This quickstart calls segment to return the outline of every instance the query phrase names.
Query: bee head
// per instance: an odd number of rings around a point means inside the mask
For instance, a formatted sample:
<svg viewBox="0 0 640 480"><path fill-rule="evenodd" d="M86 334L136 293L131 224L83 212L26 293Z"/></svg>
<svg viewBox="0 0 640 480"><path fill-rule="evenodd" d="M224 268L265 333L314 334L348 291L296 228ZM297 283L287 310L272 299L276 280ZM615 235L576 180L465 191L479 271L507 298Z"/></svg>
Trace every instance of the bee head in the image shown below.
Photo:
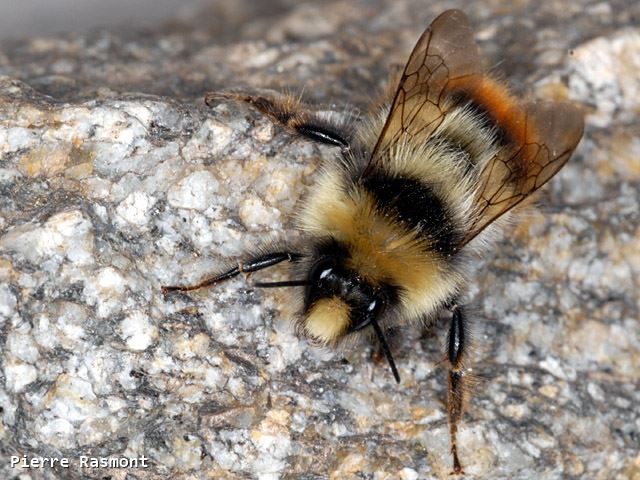
<svg viewBox="0 0 640 480"><path fill-rule="evenodd" d="M302 324L304 332L307 336L324 344L333 344L346 335L371 326L381 343L394 375L399 383L397 371L378 321L389 302L388 293L383 289L372 285L354 271L347 268L343 258L334 256L323 256L316 260L311 266L306 287L304 313Z"/></svg>
<svg viewBox="0 0 640 480"><path fill-rule="evenodd" d="M386 302L382 292L372 286L362 279L357 273L346 268L341 260L335 257L322 257L314 262L309 272L308 283L305 294L305 311L306 315L305 332L323 343L332 343L342 336L363 329L377 319L384 309Z"/></svg>

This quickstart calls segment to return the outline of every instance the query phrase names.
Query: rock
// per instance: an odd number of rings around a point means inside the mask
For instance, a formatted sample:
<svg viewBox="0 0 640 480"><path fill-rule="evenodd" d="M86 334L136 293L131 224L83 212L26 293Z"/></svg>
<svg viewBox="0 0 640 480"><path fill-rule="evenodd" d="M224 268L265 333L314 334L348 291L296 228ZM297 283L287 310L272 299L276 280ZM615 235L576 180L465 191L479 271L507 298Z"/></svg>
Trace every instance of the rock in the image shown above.
<svg viewBox="0 0 640 480"><path fill-rule="evenodd" d="M206 290L163 298L161 285L199 281L265 241L293 236L294 205L312 182L322 160L336 152L290 134L247 105L224 99L209 109L201 99L210 90L292 87L337 116L366 110L371 93L382 89L395 65L401 65L426 24L446 7L440 2L334 1L324 4L282 4L268 16L246 2L149 32L102 32L8 41L0 45L0 355L4 382L0 385L1 477L40 475L44 478L237 478L448 478L450 465L446 407L446 376L441 364L447 324L438 321L431 329L404 328L392 340L403 383L396 385L385 364L371 361L372 346L337 352L319 349L294 336L290 291L253 289L243 277ZM570 99L586 105L587 132L574 157L540 196L541 210L530 214L489 258L478 259L476 279L470 286L475 348L470 366L477 380L459 436L462 459L470 478L639 478L640 330L640 129L637 118L640 77L639 5L525 1L508 8L501 2L489 0L468 7L485 55L520 90L540 97ZM70 458L70 466L35 470L10 465L11 456ZM80 463L80 458L147 459L147 467L126 465L113 469Z"/></svg>

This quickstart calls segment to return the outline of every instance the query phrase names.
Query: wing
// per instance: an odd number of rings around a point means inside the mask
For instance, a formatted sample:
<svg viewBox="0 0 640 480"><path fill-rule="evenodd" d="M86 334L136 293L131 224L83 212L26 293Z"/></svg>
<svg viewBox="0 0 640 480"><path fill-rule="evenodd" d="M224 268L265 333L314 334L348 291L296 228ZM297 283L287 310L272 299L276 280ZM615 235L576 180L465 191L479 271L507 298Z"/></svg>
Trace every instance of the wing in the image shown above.
<svg viewBox="0 0 640 480"><path fill-rule="evenodd" d="M583 114L578 108L570 104L549 102L534 102L524 106L521 114L511 127L513 147L497 155L485 165L479 176L479 187L475 195L475 210L471 227L463 241L464 245L474 238L492 222L518 204L541 187L557 173L568 160L580 141L584 128Z"/></svg>
<svg viewBox="0 0 640 480"><path fill-rule="evenodd" d="M418 144L426 142L442 122L448 110L457 107L455 99L460 94L462 99L471 99L491 113L497 127L507 135L506 143L497 155L483 166L478 176L478 187L473 193L475 206L470 227L461 246L469 242L491 223L541 187L560 170L575 149L582 135L584 125L582 112L570 104L547 102L536 102L520 106L515 99L484 74L471 26L466 15L461 10L449 10L438 16L420 37L405 67L385 123L362 176L366 177L371 171L383 166L390 159L384 153L396 144L403 142Z"/></svg>
<svg viewBox="0 0 640 480"><path fill-rule="evenodd" d="M402 140L426 141L442 121L446 111L445 99L457 91L471 90L481 77L481 63L471 27L467 16L461 10L449 10L438 16L424 32L415 46L405 67L387 119L372 153L366 171L374 167L375 162L383 161L384 155L378 155L389 147Z"/></svg>

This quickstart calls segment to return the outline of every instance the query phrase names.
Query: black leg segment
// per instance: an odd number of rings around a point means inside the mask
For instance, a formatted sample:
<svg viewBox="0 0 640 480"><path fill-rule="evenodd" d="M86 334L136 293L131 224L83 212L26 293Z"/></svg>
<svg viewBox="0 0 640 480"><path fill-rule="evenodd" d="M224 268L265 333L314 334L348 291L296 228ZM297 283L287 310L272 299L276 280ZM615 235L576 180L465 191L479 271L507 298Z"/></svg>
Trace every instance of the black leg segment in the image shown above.
<svg viewBox="0 0 640 480"><path fill-rule="evenodd" d="M165 286L161 287L163 294L173 291L190 291L214 285L225 280L232 278L242 273L249 273L258 271L275 265L284 261L295 261L302 257L300 254L292 252L270 252L254 258L246 262L239 262L238 265L222 273L206 279L194 285L180 286Z"/></svg>
<svg viewBox="0 0 640 480"><path fill-rule="evenodd" d="M318 142L341 147L343 149L349 149L349 143L335 130L324 125L315 124L308 120L307 122L296 125L294 128L298 133L310 139Z"/></svg>
<svg viewBox="0 0 640 480"><path fill-rule="evenodd" d="M210 106L220 99L233 99L243 101L251 105L285 127L300 135L317 142L340 147L344 150L348 150L350 146L347 136L351 129L339 124L341 122L333 122L302 104L300 100L289 95L271 98L257 95L245 95L238 93L210 93L205 98L205 103Z"/></svg>
<svg viewBox="0 0 640 480"><path fill-rule="evenodd" d="M451 452L453 459L453 465L452 474L463 474L464 472L458 456L457 435L458 425L463 415L464 395L466 391L466 381L463 362L467 346L467 326L463 307L454 302L449 308L452 314L447 343L447 357L449 369L448 378L448 399L447 406L450 431Z"/></svg>
<svg viewBox="0 0 640 480"><path fill-rule="evenodd" d="M450 365L457 365L461 362L461 358L464 350L466 338L466 331L465 319L462 306L454 305L451 310L452 312L452 317L448 335L448 358Z"/></svg>

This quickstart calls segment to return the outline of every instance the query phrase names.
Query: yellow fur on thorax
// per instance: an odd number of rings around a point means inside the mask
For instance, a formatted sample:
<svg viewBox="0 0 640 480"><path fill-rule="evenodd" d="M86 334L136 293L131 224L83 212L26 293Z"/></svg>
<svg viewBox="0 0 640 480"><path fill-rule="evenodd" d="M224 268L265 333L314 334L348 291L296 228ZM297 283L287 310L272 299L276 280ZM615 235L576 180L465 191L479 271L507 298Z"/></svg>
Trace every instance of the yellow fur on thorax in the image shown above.
<svg viewBox="0 0 640 480"><path fill-rule="evenodd" d="M383 164L385 170L399 176L408 176L425 181L448 208L453 220L460 229L465 230L472 225L477 214L477 194L480 187L480 173L497 155L505 155L497 141L495 129L488 128L472 109L464 107L452 107L445 101L442 108L446 112L437 128L428 135L414 135L389 146L385 152L378 154L385 155L385 160L377 163ZM358 141L365 145L374 144L382 131L387 113L383 108L378 116L373 117L358 130ZM447 142L465 144L465 151L448 147ZM469 170L469 160L473 160L473 168Z"/></svg>
<svg viewBox="0 0 640 480"><path fill-rule="evenodd" d="M477 171L481 169L494 158L499 149L496 143L496 132L486 126L472 109L464 107L449 108L446 103L444 107L447 111L436 129L427 135L423 134L402 137L399 141L387 147L388 154L383 162L389 170L397 172L411 172L428 181L443 180L453 186L452 170L461 165L454 152L445 152L438 143L432 140L437 137L450 140L454 143L464 144L466 149L476 161ZM384 108L379 115L364 123L358 131L358 141L365 145L374 145L384 126L386 112ZM453 175L457 179L464 176L463 171L458 171Z"/></svg>
<svg viewBox="0 0 640 480"><path fill-rule="evenodd" d="M461 279L447 265L439 255L425 248L424 238L420 237L418 232L407 230L404 226L376 210L373 199L363 190L354 187L346 192L341 178L337 172L325 172L307 202L300 218L300 228L315 237L330 236L346 246L350 254L348 266L374 285L385 282L401 287L401 303L409 317L418 316L432 311L454 292Z"/></svg>

